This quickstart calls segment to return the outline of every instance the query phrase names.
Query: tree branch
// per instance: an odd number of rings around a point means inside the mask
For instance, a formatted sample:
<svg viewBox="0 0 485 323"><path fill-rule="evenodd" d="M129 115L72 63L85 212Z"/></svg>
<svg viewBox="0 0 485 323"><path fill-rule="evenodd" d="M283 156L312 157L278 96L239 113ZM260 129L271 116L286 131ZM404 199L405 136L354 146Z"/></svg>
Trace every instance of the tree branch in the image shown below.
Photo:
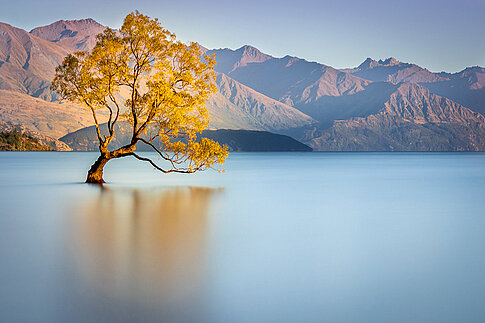
<svg viewBox="0 0 485 323"><path fill-rule="evenodd" d="M100 141L100 145L105 143L105 142L102 138L101 131L100 133L99 125L95 111L95 109L89 105L87 106L91 109L92 113L95 123L98 139Z"/></svg>
<svg viewBox="0 0 485 323"><path fill-rule="evenodd" d="M114 125L115 125L117 121L119 116L120 110L119 104L117 103L116 99L113 94L111 90L111 85L109 88L109 96L110 100L114 103L117 109L115 117L113 121L109 130L110 130L110 134L113 135L114 131ZM110 121L111 119L111 114L110 116ZM111 109L110 110L111 112Z"/></svg>
<svg viewBox="0 0 485 323"><path fill-rule="evenodd" d="M152 147L160 156L162 158L165 160L169 161L174 169L178 169L177 168L173 160L163 155L163 153L154 145L150 142L142 138L138 138L139 140Z"/></svg>
<svg viewBox="0 0 485 323"><path fill-rule="evenodd" d="M144 161L148 162L156 169L164 173L170 173L175 172L180 173L184 173L188 174L189 173L193 173L198 170L198 168L193 170L185 170L175 169L165 170L160 167L154 163L151 159L143 157L140 156L135 153L128 154L138 159Z"/></svg>
<svg viewBox="0 0 485 323"><path fill-rule="evenodd" d="M91 109L96 128L98 139L100 143L100 148L102 144L104 144L99 127L99 125L95 111L94 107L90 104L89 103L83 95L81 94L82 92L79 87L75 82L71 82L74 86L77 92L76 95L81 98L84 103Z"/></svg>

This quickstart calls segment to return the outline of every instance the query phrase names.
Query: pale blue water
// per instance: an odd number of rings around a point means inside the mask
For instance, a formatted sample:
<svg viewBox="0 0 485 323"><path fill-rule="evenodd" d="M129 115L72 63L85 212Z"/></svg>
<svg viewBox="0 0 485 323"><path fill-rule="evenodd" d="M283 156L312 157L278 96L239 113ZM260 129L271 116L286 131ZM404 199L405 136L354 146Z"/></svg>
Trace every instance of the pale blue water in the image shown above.
<svg viewBox="0 0 485 323"><path fill-rule="evenodd" d="M109 162L105 173L106 189L82 184L87 169L97 156L92 153L20 153L2 152L0 158L0 322L485 322L485 153L234 153L229 156L224 174L209 171L193 175L162 175L140 161L128 159Z"/></svg>

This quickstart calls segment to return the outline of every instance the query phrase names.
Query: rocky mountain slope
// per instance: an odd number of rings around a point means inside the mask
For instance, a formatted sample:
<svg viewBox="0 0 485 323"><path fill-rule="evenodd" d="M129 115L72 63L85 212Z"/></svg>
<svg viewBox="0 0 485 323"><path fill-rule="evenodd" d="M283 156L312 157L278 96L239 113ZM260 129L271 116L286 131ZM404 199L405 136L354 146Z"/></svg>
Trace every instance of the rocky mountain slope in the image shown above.
<svg viewBox="0 0 485 323"><path fill-rule="evenodd" d="M435 95L421 85L406 83L400 83L379 110L365 117L353 117L343 120L336 120L331 126L315 134L305 142L315 149L322 150L366 151L485 151L485 118L480 114L472 111L446 98Z"/></svg>
<svg viewBox="0 0 485 323"><path fill-rule="evenodd" d="M485 114L485 68L476 66L467 68L460 72L456 73L433 73L426 69L414 64L404 63L392 58L376 61L368 57L363 63L356 68L342 70L351 73L356 76L372 81L384 81L396 84L400 82L405 82L418 83L426 87L436 94L449 98L481 114Z"/></svg>
<svg viewBox="0 0 485 323"><path fill-rule="evenodd" d="M425 84L421 84L437 94L449 98L485 116L485 68L476 66L467 68L460 72L451 74L449 73L438 73L449 80Z"/></svg>
<svg viewBox="0 0 485 323"><path fill-rule="evenodd" d="M54 96L49 89L51 79L54 77L55 69L66 55L68 51L54 43L47 41L32 35L23 30L4 23L0 23L0 89L13 91L48 100L52 100Z"/></svg>
<svg viewBox="0 0 485 323"><path fill-rule="evenodd" d="M264 95L232 79L224 74L217 73L216 82L218 89L217 93L210 99L206 105L209 111L210 119L210 127L219 129L226 128L236 129L259 130L278 132L283 132L288 129L314 124L315 120L296 109L283 103L279 102Z"/></svg>

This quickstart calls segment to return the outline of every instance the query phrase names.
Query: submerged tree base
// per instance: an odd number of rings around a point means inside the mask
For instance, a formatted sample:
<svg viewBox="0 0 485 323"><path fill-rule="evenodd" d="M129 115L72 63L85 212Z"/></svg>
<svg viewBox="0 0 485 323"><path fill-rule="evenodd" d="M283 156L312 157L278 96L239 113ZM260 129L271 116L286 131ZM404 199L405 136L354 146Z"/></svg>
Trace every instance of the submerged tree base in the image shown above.
<svg viewBox="0 0 485 323"><path fill-rule="evenodd" d="M95 179L89 176L88 176L85 182L85 183L92 184L102 184L106 183L102 178L100 179Z"/></svg>
<svg viewBox="0 0 485 323"><path fill-rule="evenodd" d="M103 169L106 164L110 159L105 157L102 153L91 167L88 172L87 177L85 183L97 184L101 184L105 183L104 179L103 178Z"/></svg>
<svg viewBox="0 0 485 323"><path fill-rule="evenodd" d="M105 182L103 178L103 172L101 168L101 171L93 172L89 171L86 179L85 183L98 184L104 184Z"/></svg>

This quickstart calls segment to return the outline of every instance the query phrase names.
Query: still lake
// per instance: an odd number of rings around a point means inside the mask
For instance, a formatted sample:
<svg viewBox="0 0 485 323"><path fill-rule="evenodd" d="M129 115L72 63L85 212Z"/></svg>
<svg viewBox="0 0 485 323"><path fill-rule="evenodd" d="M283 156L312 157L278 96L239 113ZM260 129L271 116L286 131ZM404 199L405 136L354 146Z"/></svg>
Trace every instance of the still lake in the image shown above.
<svg viewBox="0 0 485 323"><path fill-rule="evenodd" d="M0 152L0 322L485 322L485 153L232 153L225 164L226 173L207 171L191 175L177 174L163 175L137 159L111 160L105 170L106 185L102 188L81 183L97 153L55 152Z"/></svg>

